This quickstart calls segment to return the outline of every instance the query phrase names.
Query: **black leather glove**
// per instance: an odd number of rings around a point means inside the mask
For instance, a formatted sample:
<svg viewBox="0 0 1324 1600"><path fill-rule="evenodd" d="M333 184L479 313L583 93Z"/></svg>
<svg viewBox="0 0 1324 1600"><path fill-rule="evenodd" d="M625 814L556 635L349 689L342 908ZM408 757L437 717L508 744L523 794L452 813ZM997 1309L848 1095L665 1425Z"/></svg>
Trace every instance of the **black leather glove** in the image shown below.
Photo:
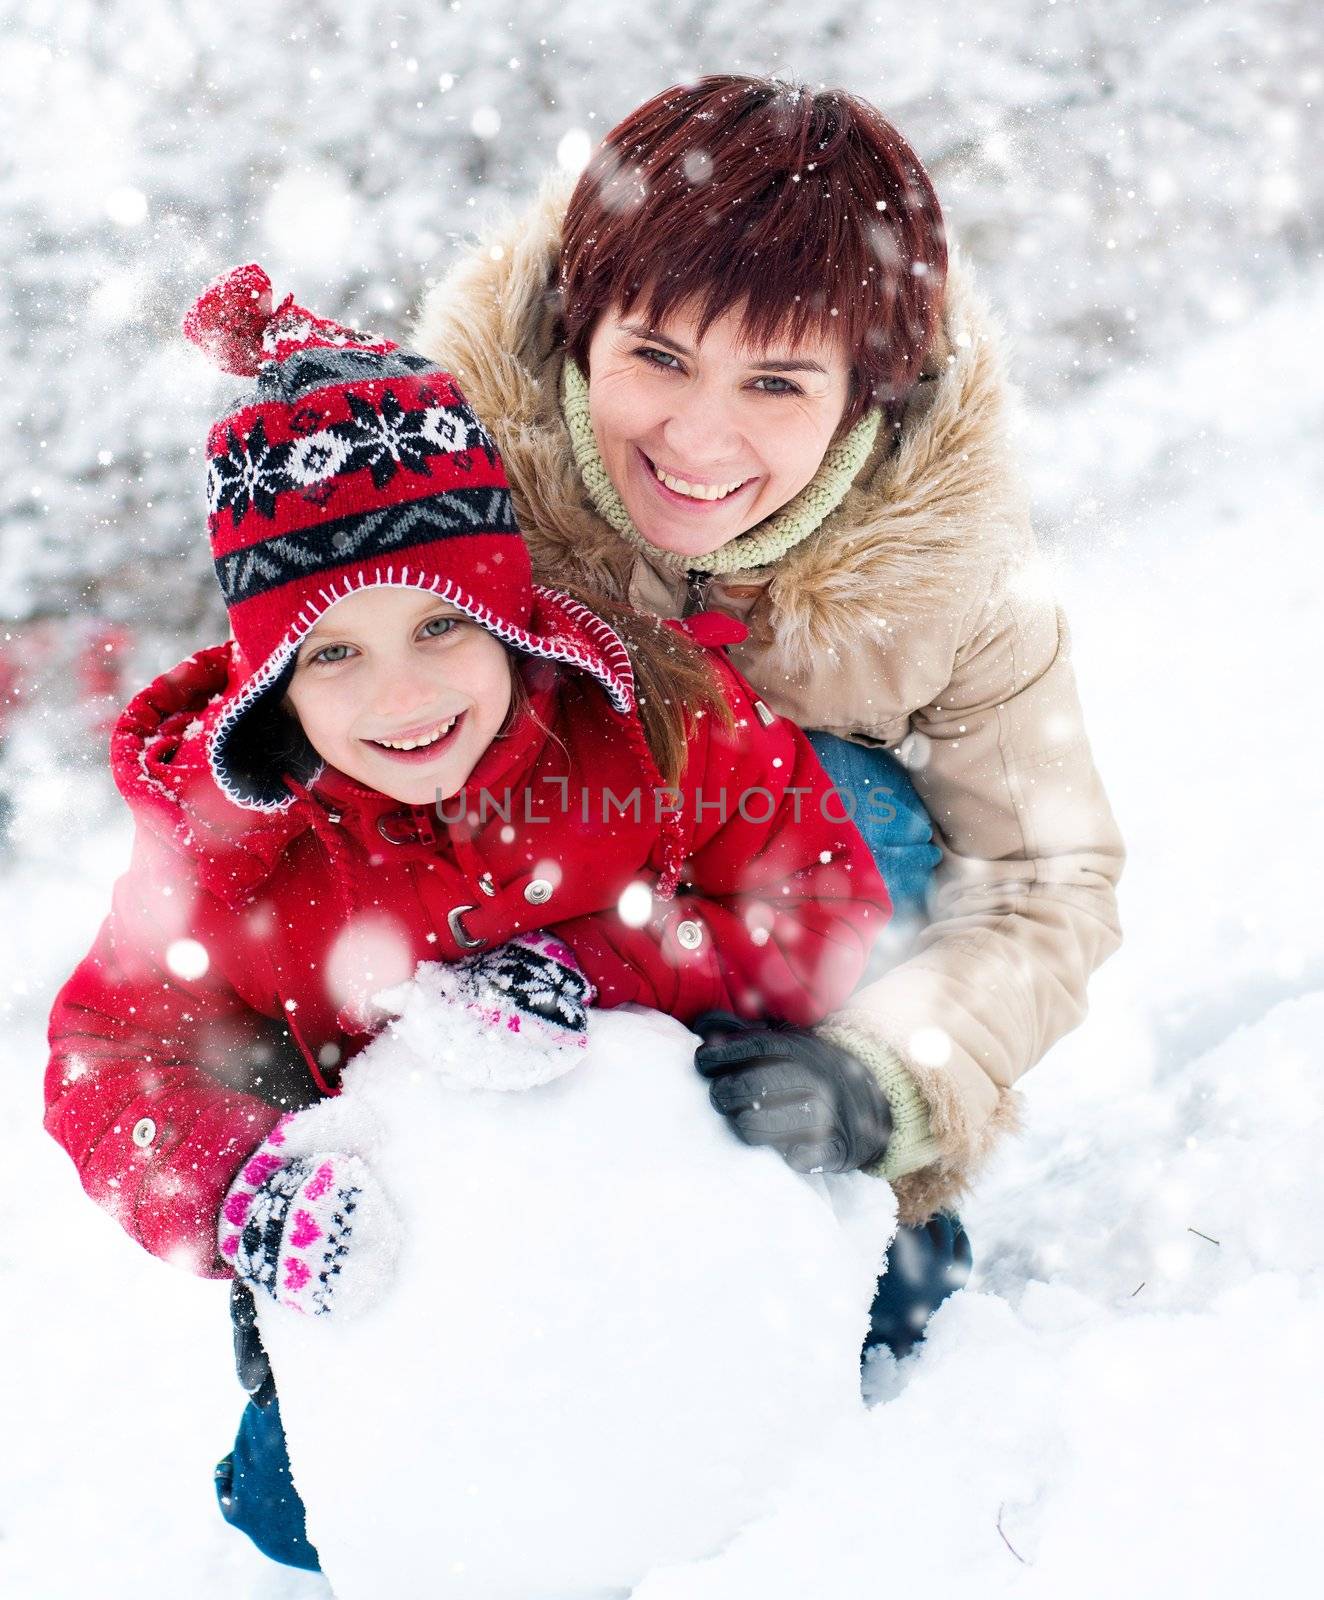
<svg viewBox="0 0 1324 1600"><path fill-rule="evenodd" d="M888 1101L866 1066L844 1049L812 1033L775 1022L748 1023L726 1012L709 1012L690 1025L704 1039L695 1056L696 1068L710 1083L710 1099L741 1140L750 1145L772 1145L796 1172L846 1172L875 1163L884 1156L893 1126Z"/></svg>

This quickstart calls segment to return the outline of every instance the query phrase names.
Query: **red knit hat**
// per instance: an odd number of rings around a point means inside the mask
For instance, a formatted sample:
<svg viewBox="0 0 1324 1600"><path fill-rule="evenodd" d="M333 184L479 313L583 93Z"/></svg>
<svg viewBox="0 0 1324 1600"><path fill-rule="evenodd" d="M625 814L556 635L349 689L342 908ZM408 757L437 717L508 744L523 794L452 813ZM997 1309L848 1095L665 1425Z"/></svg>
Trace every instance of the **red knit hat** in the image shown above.
<svg viewBox="0 0 1324 1600"><path fill-rule="evenodd" d="M204 292L183 321L184 333L227 371L256 379L253 393L209 431L208 521L214 562L241 658L242 679L212 730L207 757L216 782L236 806L255 811L283 811L295 799L268 747L271 712L290 683L300 640L333 604L358 589L381 585L433 591L517 651L571 665L595 678L630 725L630 738L652 764L635 711L633 676L625 645L605 621L569 597L535 584L497 448L450 376L423 356L316 316L286 299L273 310L270 279L251 263L221 276Z"/></svg>

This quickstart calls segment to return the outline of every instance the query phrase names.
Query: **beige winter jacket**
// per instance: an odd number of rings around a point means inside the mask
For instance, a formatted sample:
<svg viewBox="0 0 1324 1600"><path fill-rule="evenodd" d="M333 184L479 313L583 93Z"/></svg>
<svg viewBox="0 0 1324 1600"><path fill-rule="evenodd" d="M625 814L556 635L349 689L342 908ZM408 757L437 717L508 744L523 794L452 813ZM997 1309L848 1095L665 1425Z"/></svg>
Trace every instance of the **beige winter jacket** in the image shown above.
<svg viewBox="0 0 1324 1600"><path fill-rule="evenodd" d="M1064 617L1047 590L1005 435L1006 401L996 331L958 261L950 273L943 328L895 444L884 431L839 507L774 565L713 579L705 603L747 621L753 632L731 655L771 708L806 726L897 751L931 815L943 857L918 951L858 993L825 1029L873 1064L906 1131L902 1168L879 1168L895 1187L903 1221L915 1222L960 1199L997 1137L1018 1125L1016 1080L1085 1015L1087 977L1120 943L1114 891L1125 854L1083 730ZM540 579L589 585L667 617L685 612L685 577L627 543L594 509L575 463L557 395L562 359L552 337L563 186L552 182L535 205L462 261L429 293L413 343L456 374L475 409L497 437Z"/></svg>

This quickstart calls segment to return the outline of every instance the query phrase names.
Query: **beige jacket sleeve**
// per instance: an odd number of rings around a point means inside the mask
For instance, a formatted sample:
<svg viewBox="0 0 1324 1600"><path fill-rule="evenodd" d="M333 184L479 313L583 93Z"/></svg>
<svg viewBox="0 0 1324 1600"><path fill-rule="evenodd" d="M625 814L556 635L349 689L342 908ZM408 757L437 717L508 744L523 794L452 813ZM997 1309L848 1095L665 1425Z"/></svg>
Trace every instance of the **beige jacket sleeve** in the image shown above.
<svg viewBox="0 0 1324 1600"><path fill-rule="evenodd" d="M894 1184L903 1222L917 1222L960 1198L997 1138L1019 1122L1012 1084L1086 1014L1086 979L1120 942L1115 893L1125 851L1084 733L1064 614L1050 599L1026 593L993 602L955 656L951 682L938 700L914 714L910 774L930 813L943 854L930 903L931 920L914 955L865 988L823 1028L871 1063L889 1094L898 1127L892 1155L876 1172Z"/></svg>

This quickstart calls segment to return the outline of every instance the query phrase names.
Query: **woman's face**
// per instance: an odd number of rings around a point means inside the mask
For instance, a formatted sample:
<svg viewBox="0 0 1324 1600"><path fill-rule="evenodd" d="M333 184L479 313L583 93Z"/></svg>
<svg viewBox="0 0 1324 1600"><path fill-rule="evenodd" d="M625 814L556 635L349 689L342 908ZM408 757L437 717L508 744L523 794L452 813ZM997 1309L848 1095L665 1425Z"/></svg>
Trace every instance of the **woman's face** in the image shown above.
<svg viewBox="0 0 1324 1600"><path fill-rule="evenodd" d="M285 703L320 756L346 775L401 802L423 805L457 793L505 720L512 694L510 659L499 640L450 605L416 589L384 587L367 588L336 602L302 641ZM424 744L404 753L384 746L417 740Z"/></svg>
<svg viewBox="0 0 1324 1600"><path fill-rule="evenodd" d="M654 546L697 559L727 543L788 503L814 476L841 420L848 396L849 367L841 341L778 342L757 351L741 344L739 307L718 318L699 341L696 313L682 307L660 327L649 328L643 318L647 295L633 311L604 313L589 342L590 411L597 444L605 467L637 531Z"/></svg>

